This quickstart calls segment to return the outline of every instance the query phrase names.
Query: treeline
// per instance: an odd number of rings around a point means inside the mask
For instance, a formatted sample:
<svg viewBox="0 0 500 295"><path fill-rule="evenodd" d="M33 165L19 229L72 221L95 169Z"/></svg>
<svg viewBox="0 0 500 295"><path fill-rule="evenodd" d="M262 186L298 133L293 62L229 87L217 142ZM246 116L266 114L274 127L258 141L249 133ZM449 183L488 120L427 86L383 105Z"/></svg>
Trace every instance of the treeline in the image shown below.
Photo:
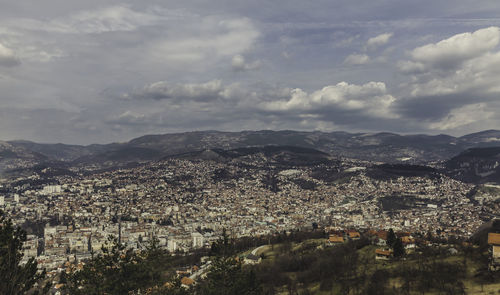
<svg viewBox="0 0 500 295"><path fill-rule="evenodd" d="M213 254L211 266L202 279L189 287L182 286L181 277L176 274L176 270L187 265L198 264L201 257L209 253L201 251L185 255L172 256L166 251L159 248L154 240L144 251L136 252L131 249L127 249L118 243L116 239L110 239L108 245L102 249L102 253L87 261L83 268L61 277L60 283L66 284L62 291L68 294L126 294L179 295L198 294L202 295L263 294L261 285L252 269L243 267L242 262L237 258L235 247L225 232L221 239L215 243L211 250Z"/></svg>
<svg viewBox="0 0 500 295"><path fill-rule="evenodd" d="M26 232L19 227L15 227L12 223L10 219L5 218L2 211L0 211L0 294L5 295L10 295L25 294L31 290L31 294L45 294L51 289L51 284L43 282L46 274L44 270L41 272L37 271L37 263L34 257L29 259L24 263L21 263L23 256L22 252L23 244L27 239ZM32 290L36 286L36 290Z"/></svg>
<svg viewBox="0 0 500 295"><path fill-rule="evenodd" d="M449 252L429 247L422 249L423 253L407 256L408 260L393 261L390 267L375 262L372 257L360 254L362 250L370 245L370 241L364 238L327 248L318 248L317 244L311 242L295 243L288 241L273 246L274 259L266 259L259 265L243 265L234 242L224 233L223 236L211 249L212 264L205 274L196 279L196 283L187 287L182 285L174 270L184 265L191 265L201 257L181 256L172 256L160 249L151 247L141 253L137 253L122 248L116 244L88 262L82 270L76 271L65 278L67 294L165 294L222 295L239 294L258 295L285 293L295 295L315 294L322 292L333 294L412 294L416 292L420 294L434 293L443 294L466 294L464 281L469 267L466 258L448 262ZM481 254L471 248L462 250L464 255L480 259ZM483 283L495 281L498 277L481 276Z"/></svg>
<svg viewBox="0 0 500 295"><path fill-rule="evenodd" d="M196 294L207 295L216 294L274 294L281 281L276 281L272 285L268 283L269 271L264 271L258 266L251 266L243 265L242 258L238 254L249 249L270 243L282 251L280 263L285 265L287 257L291 257L288 246L314 238L323 238L325 234L321 231L300 231L284 232L271 236L256 238L231 239L228 234L224 231L221 238L213 244L210 250L200 250L184 255L173 255L162 249L153 241L144 251L138 252L131 249L126 249L118 243L116 239L110 238L107 246L103 248L101 253L86 262L82 269L73 271L69 274L63 273L60 280L65 286L63 290L68 294ZM195 285L187 288L180 283L181 277L176 274L176 270L183 269L187 266L200 265L201 257L209 255L212 262L208 271L196 281ZM283 272L290 269L285 267L277 275L284 276ZM301 249L306 252L306 247ZM285 281L282 285L289 282Z"/></svg>

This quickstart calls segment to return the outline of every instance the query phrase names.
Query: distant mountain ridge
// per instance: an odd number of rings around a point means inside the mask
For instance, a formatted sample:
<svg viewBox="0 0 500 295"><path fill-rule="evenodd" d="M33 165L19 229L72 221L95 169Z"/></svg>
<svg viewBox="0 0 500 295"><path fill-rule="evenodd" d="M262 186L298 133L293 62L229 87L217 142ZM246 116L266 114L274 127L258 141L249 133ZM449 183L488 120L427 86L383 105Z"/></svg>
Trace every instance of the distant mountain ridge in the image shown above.
<svg viewBox="0 0 500 295"><path fill-rule="evenodd" d="M300 166L327 163L331 164L340 159L345 158L389 164L394 166L375 166L367 172L372 176L378 178L419 174L432 176L435 172L422 170L415 165L427 165L440 161L440 172L462 181L478 183L493 182L500 183L500 131L489 130L458 137L446 135L400 135L392 133L369 133L278 131L263 130L235 132L203 131L157 135L148 135L136 138L128 142L86 146L57 144L42 144L26 141L18 141L0 142L0 177L7 172L12 172L11 176L31 175L32 171L44 171L42 175L71 174L73 168L84 168L93 171L112 169L169 158L181 158L193 160L238 161L242 163L264 163L277 166L296 165Z"/></svg>
<svg viewBox="0 0 500 295"><path fill-rule="evenodd" d="M42 162L49 161L49 157L39 153L11 143L3 141L0 141L0 179L4 171L20 167L33 166L37 164Z"/></svg>
<svg viewBox="0 0 500 295"><path fill-rule="evenodd" d="M122 165L133 162L142 162L155 160L174 155L191 152L220 149L225 150L231 150L241 148L271 146L290 146L313 149L326 153L334 157L355 159L387 163L427 164L431 162L448 160L466 150L472 148L491 147L500 146L500 130L488 130L459 137L455 137L447 135L401 135L387 132L375 133L321 132L292 131L290 130L280 131L262 130L258 131L224 132L218 131L201 131L156 135L147 135L136 138L124 143L96 144L86 146L59 144L42 144L26 141L18 141L0 142L0 169L10 168L18 164L26 165L53 161L70 163L74 165L98 164L104 166Z"/></svg>
<svg viewBox="0 0 500 295"><path fill-rule="evenodd" d="M450 159L446 164L446 169L449 175L456 179L467 182L491 182L500 183L500 146L497 147L471 148Z"/></svg>
<svg viewBox="0 0 500 295"><path fill-rule="evenodd" d="M177 158L193 160L212 160L222 162L226 162L236 160L250 164L261 164L264 162L269 165L280 166L310 166L329 163L333 160L331 156L324 152L310 148L291 146L268 145L266 146L256 146L239 148L226 150L222 149L212 149L186 153L170 156L165 158Z"/></svg>

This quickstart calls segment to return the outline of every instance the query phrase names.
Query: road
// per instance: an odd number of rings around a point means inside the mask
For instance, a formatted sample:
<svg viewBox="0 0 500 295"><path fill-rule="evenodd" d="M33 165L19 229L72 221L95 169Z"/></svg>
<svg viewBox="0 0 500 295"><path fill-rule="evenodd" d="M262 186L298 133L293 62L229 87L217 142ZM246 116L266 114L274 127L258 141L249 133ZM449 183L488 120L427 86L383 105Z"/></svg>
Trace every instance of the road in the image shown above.
<svg viewBox="0 0 500 295"><path fill-rule="evenodd" d="M267 246L268 245L264 245L260 246L256 248L253 250L252 250L251 254L257 256L258 256L257 254L259 250Z"/></svg>

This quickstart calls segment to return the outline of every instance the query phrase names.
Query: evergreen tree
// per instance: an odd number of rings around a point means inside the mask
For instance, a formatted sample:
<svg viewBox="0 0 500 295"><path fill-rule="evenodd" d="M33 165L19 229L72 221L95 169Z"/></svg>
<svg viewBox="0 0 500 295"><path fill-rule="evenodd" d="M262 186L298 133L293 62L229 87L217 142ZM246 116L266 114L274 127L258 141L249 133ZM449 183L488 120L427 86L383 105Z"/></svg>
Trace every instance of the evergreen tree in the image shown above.
<svg viewBox="0 0 500 295"><path fill-rule="evenodd" d="M26 239L26 234L20 227L14 227L10 219L6 219L0 210L0 294L7 295L11 295L24 294L34 287L34 285L45 277L45 271L41 273L37 273L37 262L33 257L28 260L26 264L22 265L20 263L24 255L22 252L22 246Z"/></svg>
<svg viewBox="0 0 500 295"><path fill-rule="evenodd" d="M161 287L156 288L152 288L151 292L146 294L153 295L191 295L192 291L183 287L182 288L181 282L179 278L171 278L168 282Z"/></svg>
<svg viewBox="0 0 500 295"><path fill-rule="evenodd" d="M400 257L404 255L405 253L405 249L403 244L401 238L397 238L394 243L393 245L393 249L394 257Z"/></svg>
<svg viewBox="0 0 500 295"><path fill-rule="evenodd" d="M387 244L389 247L393 247L394 243L396 240L396 236L392 228L390 228L388 232L387 239Z"/></svg>
<svg viewBox="0 0 500 295"><path fill-rule="evenodd" d="M229 295L236 294L253 295L262 294L262 290L255 273L251 270L244 269L240 260L234 256L234 247L228 237L224 228L222 236L217 242L212 245L212 251L216 253L210 270L205 280L201 281L197 289L199 294L204 295Z"/></svg>
<svg viewBox="0 0 500 295"><path fill-rule="evenodd" d="M109 237L107 246L103 246L102 250L102 254L98 255L87 262L82 270L77 271L69 276L66 288L70 294L126 294L143 291L151 287L164 284L161 273L165 265L159 265L167 255L159 249L155 240L147 248L143 253L136 253L131 249L126 249L123 245L119 244L116 238Z"/></svg>

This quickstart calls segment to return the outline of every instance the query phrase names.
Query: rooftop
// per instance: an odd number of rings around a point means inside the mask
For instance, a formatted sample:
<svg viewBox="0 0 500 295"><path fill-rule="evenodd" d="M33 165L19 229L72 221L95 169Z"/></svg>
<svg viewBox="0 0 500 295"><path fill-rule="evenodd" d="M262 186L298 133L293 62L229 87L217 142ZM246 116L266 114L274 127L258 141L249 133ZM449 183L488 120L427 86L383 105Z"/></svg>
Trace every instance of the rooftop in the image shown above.
<svg viewBox="0 0 500 295"><path fill-rule="evenodd" d="M500 245L500 234L498 233L489 233L488 236L488 244L495 245Z"/></svg>

